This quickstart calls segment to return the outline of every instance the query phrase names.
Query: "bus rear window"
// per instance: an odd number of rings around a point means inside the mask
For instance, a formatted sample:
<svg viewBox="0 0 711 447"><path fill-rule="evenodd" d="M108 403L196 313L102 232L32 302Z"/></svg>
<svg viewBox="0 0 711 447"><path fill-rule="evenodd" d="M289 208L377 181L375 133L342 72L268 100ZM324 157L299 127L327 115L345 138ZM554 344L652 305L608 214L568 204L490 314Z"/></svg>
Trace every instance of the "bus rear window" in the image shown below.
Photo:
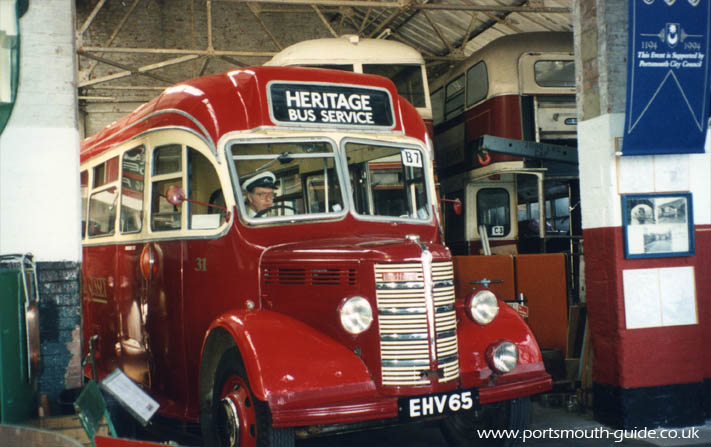
<svg viewBox="0 0 711 447"><path fill-rule="evenodd" d="M575 69L573 60L541 60L534 63L534 77L537 84L543 87L575 87Z"/></svg>
<svg viewBox="0 0 711 447"><path fill-rule="evenodd" d="M372 74L383 76L393 81L399 94L407 99L410 103L416 107L426 107L423 76L421 65L395 64L363 64L363 73Z"/></svg>

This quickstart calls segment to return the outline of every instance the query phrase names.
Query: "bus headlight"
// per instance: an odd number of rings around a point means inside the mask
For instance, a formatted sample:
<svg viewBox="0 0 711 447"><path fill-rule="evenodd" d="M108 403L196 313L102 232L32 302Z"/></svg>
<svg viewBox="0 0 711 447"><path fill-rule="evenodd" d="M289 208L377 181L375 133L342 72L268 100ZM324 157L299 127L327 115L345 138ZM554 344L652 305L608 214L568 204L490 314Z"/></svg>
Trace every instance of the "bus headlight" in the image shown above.
<svg viewBox="0 0 711 447"><path fill-rule="evenodd" d="M359 296L355 296L344 301L339 310L341 324L345 330L351 334L357 335L367 330L370 326L373 320L373 313L369 302L364 298Z"/></svg>
<svg viewBox="0 0 711 447"><path fill-rule="evenodd" d="M489 346L486 352L486 359L490 368L496 372L501 374L510 372L517 366L519 355L517 345L509 341L499 341Z"/></svg>
<svg viewBox="0 0 711 447"><path fill-rule="evenodd" d="M473 320L482 325L489 324L497 315L499 310L498 301L494 293L489 290L481 290L472 295L469 299L467 309L469 315Z"/></svg>

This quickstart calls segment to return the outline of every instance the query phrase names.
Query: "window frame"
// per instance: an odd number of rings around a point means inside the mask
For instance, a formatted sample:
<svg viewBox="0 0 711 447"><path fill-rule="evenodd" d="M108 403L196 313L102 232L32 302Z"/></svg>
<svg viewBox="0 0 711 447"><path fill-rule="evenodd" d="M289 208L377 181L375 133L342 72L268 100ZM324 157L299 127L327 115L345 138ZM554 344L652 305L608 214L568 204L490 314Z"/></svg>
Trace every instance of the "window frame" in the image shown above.
<svg viewBox="0 0 711 447"><path fill-rule="evenodd" d="M87 191L87 209L83 231L85 235L82 239L84 246L131 243L149 240L177 240L215 238L220 237L228 232L233 218L233 197L229 191L230 182L227 170L203 138L193 132L173 128L149 131L123 143L91 159L83 161L79 172L88 171L88 185L93 185L94 168L115 157L122 157L124 153L143 145L146 151L144 183L144 212L142 230L138 232L124 233L115 230L112 235L88 236L89 197L101 188L89 187ZM152 180L150 174L153 169L153 148L172 143L181 145L181 154L187 153L182 147L189 147L203 155L215 171L217 178L216 183L223 192L226 208L230 211L228 219L221 219L218 228L189 228L187 221L183 222L182 229L173 231L150 231L150 222L152 187ZM116 183L119 194L118 210L114 224L116 229L120 225L121 173L119 173ZM181 176L187 176L187 168L182 170ZM120 172L122 158L117 165ZM190 203L186 201L184 206L190 206ZM183 166L187 166L184 159ZM186 189L186 194L190 194Z"/></svg>
<svg viewBox="0 0 711 447"><path fill-rule="evenodd" d="M245 135L240 135L226 141L224 145L224 152L229 170L238 213L242 221L250 225L257 225L279 223L300 223L306 221L342 219L348 212L349 202L347 196L347 190L344 184L344 175L337 142L332 138L324 136L284 137L266 137L262 135L251 138ZM232 150L234 145L265 144L268 143L278 144L283 143L327 143L332 150L329 156L324 157L322 153L317 153L312 157L297 157L301 158L333 158L333 168L336 172L342 197L342 209L334 212L322 212L318 213L278 216L267 216L256 218L249 216L246 205L246 197L242 190L240 181L236 166L236 161L241 160L259 159L259 157L244 155L233 155ZM272 156L262 156L264 160L272 159ZM304 196L304 205L308 205L308 198ZM300 176L299 181L303 182L305 178ZM302 194L304 194L304 187L302 183Z"/></svg>
<svg viewBox="0 0 711 447"><path fill-rule="evenodd" d="M366 138L344 137L340 143L340 149L343 155L344 170L346 170L348 203L348 209L357 219L367 221L390 222L404 222L422 224L432 221L435 217L432 210L434 202L434 198L432 197L430 184L434 181L431 177L431 172L430 162L426 148L416 144L411 144L404 142L397 142L367 139ZM347 165L347 158L346 145L350 143L383 146L404 149L415 149L421 152L423 165L423 187L426 200L425 205L429 215L424 219L409 217L401 217L363 214L356 212L356 205L354 201L354 191L351 186L350 171Z"/></svg>
<svg viewBox="0 0 711 447"><path fill-rule="evenodd" d="M488 67L485 61L481 60L467 69L465 83L465 102L466 104L465 109L487 99L489 91ZM472 71L479 66L483 66L483 78L485 81L485 88L482 96L479 96L475 99L470 99L470 74L474 72Z"/></svg>
<svg viewBox="0 0 711 447"><path fill-rule="evenodd" d="M466 80L465 75L463 72L444 86L445 91L444 98L444 120L447 121L465 110L466 106ZM448 91L450 86L461 80L462 84L462 88L450 96ZM461 98L461 104L457 105L454 109L449 109L448 106L452 103L455 98L457 99Z"/></svg>
<svg viewBox="0 0 711 447"><path fill-rule="evenodd" d="M489 191L502 191L506 194L505 209L509 212L504 216L507 223L504 227L505 229L508 224L508 231L505 231L504 234L498 235L493 235L489 226L486 226L486 229L488 238L504 239L512 235L514 228L512 216L511 201L512 196L509 190L500 186L491 186L482 187L476 190L475 195L476 211L475 209L476 223L476 232L480 237L479 228L482 225L487 225L480 221L481 212L480 205L482 202L479 197L482 192Z"/></svg>

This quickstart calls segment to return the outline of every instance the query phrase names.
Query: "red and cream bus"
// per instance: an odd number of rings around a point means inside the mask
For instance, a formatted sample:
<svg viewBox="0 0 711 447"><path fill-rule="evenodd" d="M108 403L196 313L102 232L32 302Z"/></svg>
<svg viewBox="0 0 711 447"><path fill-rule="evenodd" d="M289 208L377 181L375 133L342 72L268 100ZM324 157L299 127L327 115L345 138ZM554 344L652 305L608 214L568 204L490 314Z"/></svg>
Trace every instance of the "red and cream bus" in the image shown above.
<svg viewBox="0 0 711 447"><path fill-rule="evenodd" d="M443 243L435 209L432 165L427 153L425 125L414 107L399 96L392 81L376 76L310 68L254 67L196 79L167 88L160 96L81 143L81 180L84 206L83 273L84 282L83 338L95 361L96 381L119 368L160 404L160 415L200 425L205 446L292 445L297 438L441 417L445 435L456 443L468 442L478 427L518 428L530 418L530 396L552 387L537 344L525 322L508 306L502 305L481 280L464 273ZM256 196L270 205L258 211L252 207Z"/></svg>
<svg viewBox="0 0 711 447"><path fill-rule="evenodd" d="M572 34L568 33L547 32L508 35L495 40L476 52L444 77L432 82L435 135L434 139L440 190L443 197L462 199L464 216L457 216L447 207L444 215L446 244L456 256L485 253L499 255L481 259L477 265L493 279L503 280L491 286L498 296L508 301L527 301L530 323L542 348L557 349L566 354L568 305L578 301L582 255L577 156L577 115L575 97L575 75Z"/></svg>

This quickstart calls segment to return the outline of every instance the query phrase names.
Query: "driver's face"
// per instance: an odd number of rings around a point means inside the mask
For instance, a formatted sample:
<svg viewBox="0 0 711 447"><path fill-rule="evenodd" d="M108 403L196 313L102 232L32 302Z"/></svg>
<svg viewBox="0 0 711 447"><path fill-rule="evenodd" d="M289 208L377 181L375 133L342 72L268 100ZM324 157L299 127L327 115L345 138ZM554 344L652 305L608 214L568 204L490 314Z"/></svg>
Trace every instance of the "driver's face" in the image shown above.
<svg viewBox="0 0 711 447"><path fill-rule="evenodd" d="M247 195L248 201L250 206L255 212L259 212L267 208L273 206L274 194L274 190L270 188L262 187L255 187L254 190Z"/></svg>

